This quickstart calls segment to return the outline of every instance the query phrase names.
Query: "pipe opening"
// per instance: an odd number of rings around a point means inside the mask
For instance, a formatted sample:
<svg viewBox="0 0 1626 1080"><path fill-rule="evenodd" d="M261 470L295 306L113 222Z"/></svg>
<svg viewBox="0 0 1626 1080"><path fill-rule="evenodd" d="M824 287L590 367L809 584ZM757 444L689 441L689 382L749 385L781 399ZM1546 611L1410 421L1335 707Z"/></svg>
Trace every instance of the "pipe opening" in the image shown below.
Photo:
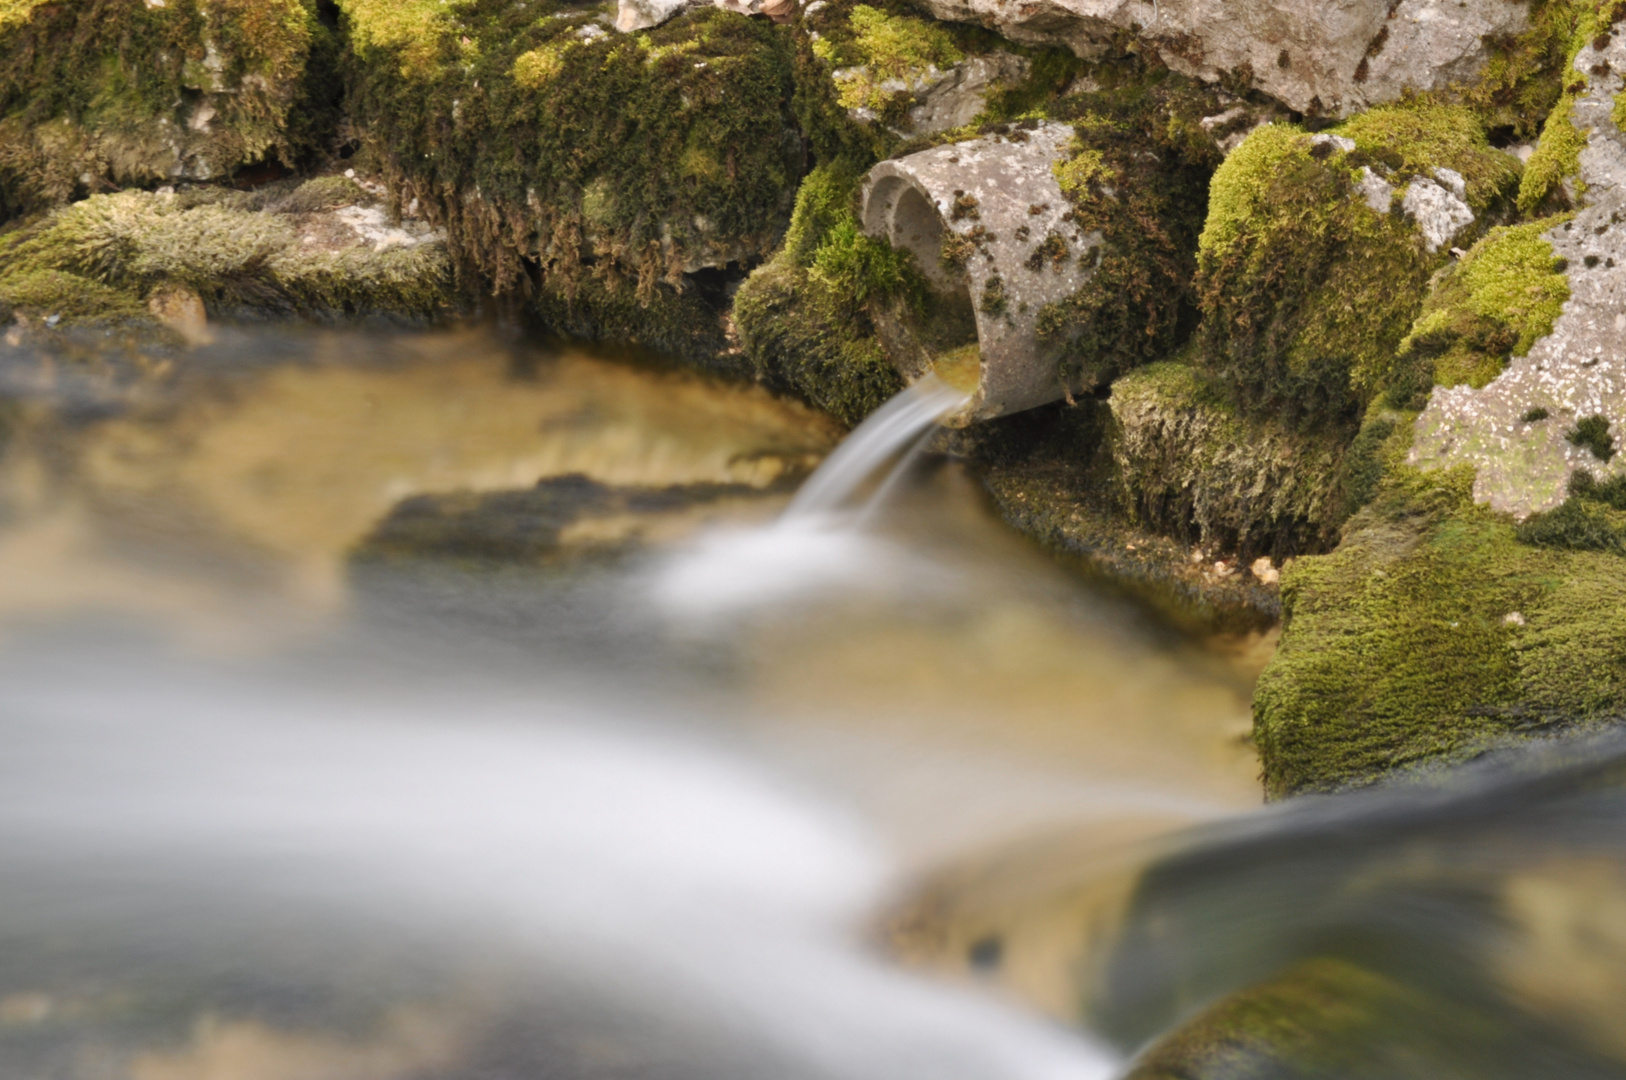
<svg viewBox="0 0 1626 1080"><path fill-rule="evenodd" d="M948 383L971 394L980 384L980 358L976 312L967 276L944 265L942 255L947 228L937 208L918 188L899 177L885 177L877 183L866 204L865 226L869 231L886 236L894 247L911 253L929 288L923 313L898 311L894 329L904 334L921 357L912 378L934 369Z"/></svg>

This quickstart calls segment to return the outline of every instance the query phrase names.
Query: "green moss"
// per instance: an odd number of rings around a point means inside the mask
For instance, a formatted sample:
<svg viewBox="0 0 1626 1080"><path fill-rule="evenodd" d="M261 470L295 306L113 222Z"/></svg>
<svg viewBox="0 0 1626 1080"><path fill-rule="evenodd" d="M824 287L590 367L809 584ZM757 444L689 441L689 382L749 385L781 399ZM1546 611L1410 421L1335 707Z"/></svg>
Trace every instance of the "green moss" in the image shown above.
<svg viewBox="0 0 1626 1080"><path fill-rule="evenodd" d="M1476 81L1462 93L1464 103L1474 110L1486 128L1507 128L1515 137L1527 139L1537 135L1562 93L1564 66L1582 17L1589 17L1596 0L1538 0L1530 5L1529 29L1518 35L1484 40L1490 54Z"/></svg>
<svg viewBox="0 0 1626 1080"><path fill-rule="evenodd" d="M849 217L831 227L814 253L808 272L809 280L823 289L832 301L855 310L872 301L901 296L918 302L925 294L925 285L909 253L892 248L886 241L867 236L859 229L856 221Z"/></svg>
<svg viewBox="0 0 1626 1080"><path fill-rule="evenodd" d="M1574 427L1564 435L1571 444L1590 450L1595 458L1606 463L1612 459L1616 453L1608 419L1600 414L1579 419Z"/></svg>
<svg viewBox="0 0 1626 1080"><path fill-rule="evenodd" d="M269 157L291 166L314 153L332 128L331 36L316 16L315 0L175 0L158 7L133 0L107 0L102 3L13 6L0 32L0 215L14 215L117 186L150 185L180 177L211 179Z"/></svg>
<svg viewBox="0 0 1626 1080"><path fill-rule="evenodd" d="M1356 141L1358 164L1378 164L1401 177L1428 176L1435 167L1452 168L1464 177L1468 204L1478 215L1505 198L1519 177L1517 162L1508 155L1491 150L1480 122L1467 107L1418 98L1393 105L1374 108L1351 118L1337 129L1338 134Z"/></svg>
<svg viewBox="0 0 1626 1080"><path fill-rule="evenodd" d="M1114 421L1109 443L1126 507L1132 520L1183 541L1251 557L1266 553L1278 559L1303 552L1325 550L1335 542L1338 526L1347 514L1339 478L1345 456L1342 441L1333 433L1306 434L1277 421L1244 415L1212 376L1180 363L1164 362L1145 366L1116 380L1109 401Z"/></svg>
<svg viewBox="0 0 1626 1080"><path fill-rule="evenodd" d="M1517 161L1490 148L1473 114L1464 107L1415 99L1369 110L1337 130L1357 143L1348 155L1314 145L1308 135L1287 125L1269 125L1254 132L1220 167L1213 180L1207 220L1198 244L1197 290L1203 313L1199 360L1239 390L1248 406L1282 414L1305 424L1332 424L1352 429L1368 403L1393 380L1396 349L1412 325L1431 272L1450 256L1426 251L1419 230L1402 214L1375 212L1356 190L1362 169L1372 169L1399 190L1412 178L1442 166L1459 172L1466 180L1468 201L1481 218L1509 196L1518 177Z"/></svg>
<svg viewBox="0 0 1626 1080"><path fill-rule="evenodd" d="M908 83L932 71L956 64L965 57L941 24L915 17L889 14L869 5L860 4L852 8L848 20L853 35L845 44L824 37L813 45L820 58L836 66L851 69L838 85L838 99L845 109L867 108L877 113L885 112L900 93L907 99L909 93L886 88L884 84L893 79Z"/></svg>
<svg viewBox="0 0 1626 1080"><path fill-rule="evenodd" d="M1269 793L1276 796L1366 783L1395 768L1425 761L1461 759L1497 743L1622 715L1626 698L1626 562L1605 551L1561 550L1522 543L1514 523L1472 502L1472 470L1419 473L1396 463L1382 483L1376 499L1347 525L1342 543L1333 554L1298 560L1283 576L1284 632L1277 654L1259 681L1255 697L1255 733Z"/></svg>
<svg viewBox="0 0 1626 1080"><path fill-rule="evenodd" d="M146 314L141 304L130 295L88 278L54 269L32 269L0 275L0 306L37 319L57 318L65 325L111 322L142 318Z"/></svg>
<svg viewBox="0 0 1626 1080"><path fill-rule="evenodd" d="M872 305L920 304L926 290L908 256L858 231L853 205L860 174L847 161L836 161L813 170L801 188L785 245L776 257L751 275L735 297L733 313L743 351L758 379L773 388L793 395L853 425L903 387L902 381L878 339L870 313Z"/></svg>
<svg viewBox="0 0 1626 1080"><path fill-rule="evenodd" d="M837 308L807 276L806 271L790 262L777 260L756 271L738 292L733 310L744 350L761 380L772 389L789 393L849 424L855 424L903 388L903 382L865 319L857 322Z"/></svg>
<svg viewBox="0 0 1626 1080"><path fill-rule="evenodd" d="M1425 301L1422 312L1398 348L1397 372L1407 372L1406 378L1397 377L1390 394L1411 405L1433 385L1482 387L1499 375L1510 357L1526 355L1537 340L1549 334L1569 295L1568 281L1543 234L1565 219L1554 217L1511 227L1496 227L1443 275Z"/></svg>
<svg viewBox="0 0 1626 1080"><path fill-rule="evenodd" d="M627 283L614 284L588 276L570 294L554 289L539 290L528 299L528 309L546 331L610 346L652 350L664 358L700 366L725 375L750 377L754 374L747 361L729 341L723 296L694 287L678 288L658 282L651 294L640 297Z"/></svg>
<svg viewBox="0 0 1626 1080"><path fill-rule="evenodd" d="M94 284L93 297L119 296L118 312L136 311L150 291L167 284L182 284L198 293L216 315L244 309L316 315L381 313L408 318L428 317L443 310L451 294L450 267L442 246L430 243L378 251L362 246L326 251L303 244L290 214L246 211L216 202L192 205L139 191L90 198L53 212L8 235L0 248L0 273L12 276L62 275ZM299 206L334 195L337 184L306 185L287 196Z"/></svg>
<svg viewBox="0 0 1626 1080"><path fill-rule="evenodd" d="M1521 213L1532 214L1551 200L1561 200L1563 182L1572 179L1576 195L1585 188L1578 178L1580 152L1586 147L1587 135L1574 126L1573 111L1577 99L1587 88L1588 78L1573 67L1578 52L1597 34L1599 26L1608 27L1613 17L1613 10L1600 11L1582 4L1573 21L1573 29L1559 69L1560 94L1545 122L1537 148L1527 163L1518 194L1517 205Z"/></svg>
<svg viewBox="0 0 1626 1080"><path fill-rule="evenodd" d="M802 163L802 149L792 122L792 45L784 30L762 21L707 7L638 34L595 33L597 14L544 0L527 6L478 0L432 6L342 0L352 109L400 199L415 198L447 230L458 264L499 293L557 294L569 303L594 279L605 296L628 283L640 303L655 304L661 284L682 290L686 268L748 261L770 255L784 233Z"/></svg>
<svg viewBox="0 0 1626 1080"><path fill-rule="evenodd" d="M1068 158L1055 165L1058 180L1071 205L1071 221L1083 232L1099 231L1103 239L1095 272L1075 294L1039 311L1039 333L1062 342L1061 369L1067 382L1098 386L1137 365L1171 353L1195 326L1194 254L1207 203L1209 179L1220 158L1218 147L1196 124L1196 119L1222 110L1214 90L1166 71L1146 71L1101 90L1068 98L1050 109L1054 117L1071 121L1076 135ZM1042 242L1033 252L1037 261L1046 258Z"/></svg>

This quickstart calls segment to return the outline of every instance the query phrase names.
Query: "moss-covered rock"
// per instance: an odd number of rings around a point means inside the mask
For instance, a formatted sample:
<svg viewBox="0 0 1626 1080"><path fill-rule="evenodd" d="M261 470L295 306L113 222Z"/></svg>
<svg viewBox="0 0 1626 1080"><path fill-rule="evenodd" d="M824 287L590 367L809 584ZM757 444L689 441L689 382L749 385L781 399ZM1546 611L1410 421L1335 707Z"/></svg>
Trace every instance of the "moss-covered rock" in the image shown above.
<svg viewBox="0 0 1626 1080"><path fill-rule="evenodd" d="M1431 273L1448 257L1441 236L1426 218L1430 200L1412 201L1416 191L1442 201L1454 198L1469 221L1481 222L1507 200L1519 176L1517 160L1490 148L1474 114L1465 107L1415 100L1362 113L1332 132L1313 136L1288 125L1272 124L1255 131L1219 168L1212 183L1207 220L1199 242L1197 287L1204 318L1199 338L1201 362L1238 390L1247 405L1309 424L1335 424L1352 431L1365 406L1390 381L1396 348L1413 323Z"/></svg>
<svg viewBox="0 0 1626 1080"><path fill-rule="evenodd" d="M1275 796L1365 784L1400 766L1466 757L1508 740L1626 717L1626 560L1594 545L1538 546L1520 539L1543 540L1472 500L1472 473L1464 468L1423 473L1402 465L1410 427L1402 424L1387 445L1388 472L1371 504L1350 521L1341 544L1333 554L1298 561L1283 576L1284 631L1278 653L1258 683L1254 726L1267 788Z"/></svg>
<svg viewBox="0 0 1626 1080"><path fill-rule="evenodd" d="M1542 235L1563 219L1549 218L1514 226L1495 228L1446 271L1429 294L1419 317L1399 347L1396 369L1389 392L1392 404L1420 409L1433 385L1482 387L1501 373L1510 357L1527 355L1536 340L1549 334L1570 293L1568 282L1548 240Z"/></svg>
<svg viewBox="0 0 1626 1080"><path fill-rule="evenodd" d="M1595 21L1596 0L1537 0L1530 4L1528 29L1511 37L1493 37L1483 42L1491 52L1476 81L1461 94L1462 102L1474 110L1487 130L1498 129L1522 140L1538 136L1563 91L1563 73L1583 18Z"/></svg>
<svg viewBox="0 0 1626 1080"><path fill-rule="evenodd" d="M853 204L859 175L843 160L816 169L804 183L798 195L794 219L780 253L743 283L735 299L733 314L742 349L756 377L773 389L791 394L853 425L903 387L903 380L877 334L870 306L921 302L925 292L907 257L859 231Z"/></svg>
<svg viewBox="0 0 1626 1080"><path fill-rule="evenodd" d="M792 114L792 48L782 28L714 8L693 12L649 32L621 35L605 30L599 10L546 2L523 5L475 0L452 4L348 0L340 4L347 44L345 64L353 114L400 204L417 206L445 231L465 277L501 294L548 293L543 311L567 310L572 320L593 326L597 337L670 340L669 324L690 314L712 324L694 332L713 333L717 315L668 301L692 285L686 274L748 263L774 251L788 221L804 155ZM637 302L620 302L623 289Z"/></svg>
<svg viewBox="0 0 1626 1080"><path fill-rule="evenodd" d="M360 188L345 178L323 178L249 193L202 189L175 195L131 191L95 196L48 213L0 237L0 297L19 313L62 325L143 319L150 300L165 290L180 287L198 295L212 315L297 314L315 318L377 314L418 321L448 310L452 298L450 264L440 239L420 222L394 226Z"/></svg>
<svg viewBox="0 0 1626 1080"><path fill-rule="evenodd" d="M1119 65L1100 69L1101 89L1072 96L1051 110L1056 117L1072 121L1076 135L1072 159L1057 166L1058 177L1080 231L1101 233L1099 265L1082 288L1066 300L1046 307L1040 314L1040 335L1066 342L1061 364L1064 384L1103 385L1131 367L1171 353L1196 326L1195 255L1207 208L1209 178L1223 157L1215 137L1199 120L1224 111L1218 91L1162 69L1134 71Z"/></svg>
<svg viewBox="0 0 1626 1080"><path fill-rule="evenodd" d="M223 177L246 165L271 159L293 166L316 150L335 120L334 44L328 28L318 19L316 0L179 0L104 0L68 4L10 0L0 12L0 219L114 188Z"/></svg>
<svg viewBox="0 0 1626 1080"><path fill-rule="evenodd" d="M1262 553L1277 558L1330 548L1347 513L1346 492L1339 482L1346 455L1346 441L1337 431L1304 432L1273 418L1245 415L1213 377L1181 363L1163 361L1133 372L1114 383L1109 403L1114 421L1109 443L1124 501L1132 518L1165 534L1208 549L1236 553L1245 562Z"/></svg>
<svg viewBox="0 0 1626 1080"><path fill-rule="evenodd" d="M1487 1021L1473 1011L1342 959L1328 957L1305 960L1259 985L1230 995L1162 1038L1137 1057L1125 1080L1232 1080L1251 1078L1286 1080L1332 1076L1370 1076L1432 1078L1459 1065L1461 1043L1482 1044L1489 1034Z"/></svg>
<svg viewBox="0 0 1626 1080"><path fill-rule="evenodd" d="M1577 56L1588 44L1606 39L1612 27L1626 10L1618 0L1582 0L1570 3L1548 3L1552 13L1544 20L1553 26L1555 59L1559 60L1557 85L1560 92L1542 127L1539 144L1529 160L1517 194L1520 212L1531 214L1548 204L1567 205L1586 188L1578 178L1580 153L1587 145L1587 133L1576 126L1574 116L1576 102L1588 89L1588 77L1574 66ZM1557 36L1564 30L1562 57L1557 55Z"/></svg>

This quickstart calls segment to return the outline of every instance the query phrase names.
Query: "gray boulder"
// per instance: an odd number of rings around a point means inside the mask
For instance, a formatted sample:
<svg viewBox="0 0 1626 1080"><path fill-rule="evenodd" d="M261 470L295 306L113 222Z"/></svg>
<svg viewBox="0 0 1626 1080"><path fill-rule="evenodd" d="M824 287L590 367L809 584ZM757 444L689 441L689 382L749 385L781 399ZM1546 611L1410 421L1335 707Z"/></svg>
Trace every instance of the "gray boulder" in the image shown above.
<svg viewBox="0 0 1626 1080"><path fill-rule="evenodd" d="M1035 0L1015 5L1004 0L924 0L937 18L977 23L1024 44L1062 44L1087 57L1100 54L1126 31L1153 45L1171 69L1210 80L1241 68L1251 69L1257 87L1298 111L1344 116L1373 104L1398 99L1405 89L1433 90L1473 75L1487 57L1485 38L1518 33L1528 26L1527 5L1501 0L1333 0L1309 4L1298 0Z"/></svg>

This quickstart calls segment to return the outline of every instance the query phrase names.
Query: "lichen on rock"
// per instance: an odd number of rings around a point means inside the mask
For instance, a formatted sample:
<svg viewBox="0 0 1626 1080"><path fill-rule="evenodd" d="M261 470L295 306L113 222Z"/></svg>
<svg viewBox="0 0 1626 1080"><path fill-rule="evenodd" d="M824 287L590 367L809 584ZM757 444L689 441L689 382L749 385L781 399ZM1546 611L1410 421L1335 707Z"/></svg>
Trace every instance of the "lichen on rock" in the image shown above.
<svg viewBox="0 0 1626 1080"><path fill-rule="evenodd" d="M1577 131L1588 133L1577 161L1586 204L1570 216L1521 227L1534 233L1524 242L1549 244L1556 259L1550 271L1563 273L1568 300L1549 325L1540 317L1530 327L1539 332L1523 356L1515 351L1501 370L1483 365L1491 380L1436 388L1418 422L1412 462L1425 468L1447 468L1466 463L1475 470L1475 499L1519 517L1555 508L1566 499L1569 477L1583 467L1606 479L1626 472L1626 460L1601 461L1591 450L1564 437L1583 417L1598 416L1616 427L1626 422L1626 361L1620 345L1626 340L1626 315L1620 314L1620 276L1626 263L1626 187L1626 155L1613 119L1614 97L1626 86L1614 65L1626 68L1626 44L1620 36L1599 34L1580 46L1569 70L1580 82L1568 100ZM1546 312L1558 295L1556 282L1531 280L1522 288L1547 290Z"/></svg>

